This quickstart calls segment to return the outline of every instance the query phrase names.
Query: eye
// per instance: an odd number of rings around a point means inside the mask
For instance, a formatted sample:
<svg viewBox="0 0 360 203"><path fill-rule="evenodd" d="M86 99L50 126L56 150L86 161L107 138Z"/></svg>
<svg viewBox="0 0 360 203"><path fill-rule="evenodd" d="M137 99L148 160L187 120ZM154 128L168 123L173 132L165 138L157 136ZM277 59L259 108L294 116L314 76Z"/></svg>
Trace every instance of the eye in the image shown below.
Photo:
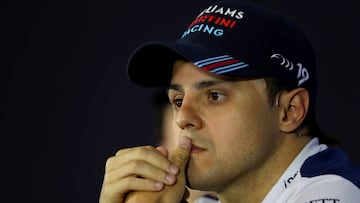
<svg viewBox="0 0 360 203"><path fill-rule="evenodd" d="M174 99L173 102L173 104L177 107L181 107L183 99Z"/></svg>
<svg viewBox="0 0 360 203"><path fill-rule="evenodd" d="M172 106L176 109L181 107L183 102L184 94L180 92L173 90L169 90L168 95L169 100Z"/></svg>
<svg viewBox="0 0 360 203"><path fill-rule="evenodd" d="M224 95L221 94L217 92L210 92L209 95L209 100L214 101L219 101L223 99L224 99Z"/></svg>

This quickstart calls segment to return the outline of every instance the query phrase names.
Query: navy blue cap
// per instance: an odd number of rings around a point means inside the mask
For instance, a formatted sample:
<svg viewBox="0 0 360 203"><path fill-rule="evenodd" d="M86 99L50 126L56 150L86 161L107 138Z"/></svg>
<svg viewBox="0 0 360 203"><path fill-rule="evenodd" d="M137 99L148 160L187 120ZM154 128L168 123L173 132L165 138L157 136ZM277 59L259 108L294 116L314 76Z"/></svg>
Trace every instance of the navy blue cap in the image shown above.
<svg viewBox="0 0 360 203"><path fill-rule="evenodd" d="M313 134L319 137L321 143L335 144L340 143L338 139L325 135L315 122L315 105L317 84L315 51L310 41L301 29L289 19L275 12L260 6L238 0L225 0L213 4L204 9L185 30L177 41L167 42L149 42L136 49L131 56L128 62L128 76L136 84L153 87L167 87L171 82L173 63L178 59L190 61L200 68L216 74L242 78L247 77L251 78L274 77L280 80L289 90L299 87L307 89L310 95L310 114L307 118L313 120L311 127Z"/></svg>
<svg viewBox="0 0 360 203"><path fill-rule="evenodd" d="M128 75L133 82L140 85L158 87L167 87L171 81L173 63L177 59L182 59L192 62L198 67L216 74L234 77L249 77L253 78L264 77L275 77L281 80L288 88L305 87L311 95L315 94L316 80L316 65L315 52L310 42L303 32L295 23L281 15L270 10L247 2L233 0L217 2L204 9L185 30L177 41L167 42L150 42L141 46L134 51L128 62Z"/></svg>

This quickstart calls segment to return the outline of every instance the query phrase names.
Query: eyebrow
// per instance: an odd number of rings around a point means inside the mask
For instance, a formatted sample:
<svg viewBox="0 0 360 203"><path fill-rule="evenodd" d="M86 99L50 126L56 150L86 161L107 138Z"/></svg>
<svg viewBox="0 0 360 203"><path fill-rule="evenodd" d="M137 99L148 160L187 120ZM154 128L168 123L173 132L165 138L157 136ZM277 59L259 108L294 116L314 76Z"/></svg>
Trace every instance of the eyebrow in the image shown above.
<svg viewBox="0 0 360 203"><path fill-rule="evenodd" d="M216 85L225 83L229 83L229 81L227 80L205 80L198 82L194 84L193 85L194 88L198 90L202 89ZM180 91L183 91L183 87L181 85L177 84L170 84L168 88L168 92L170 90Z"/></svg>

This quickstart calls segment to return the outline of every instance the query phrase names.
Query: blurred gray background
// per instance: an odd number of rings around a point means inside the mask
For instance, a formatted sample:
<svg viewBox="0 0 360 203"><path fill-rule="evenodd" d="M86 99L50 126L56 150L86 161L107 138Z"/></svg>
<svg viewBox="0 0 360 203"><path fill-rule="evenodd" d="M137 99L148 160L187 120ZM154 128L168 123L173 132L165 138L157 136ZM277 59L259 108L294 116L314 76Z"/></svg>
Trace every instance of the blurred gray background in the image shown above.
<svg viewBox="0 0 360 203"><path fill-rule="evenodd" d="M197 0L167 1L163 0L151 1L123 0L119 1L56 1L26 2L12 1L4 2L1 9L5 16L1 28L2 35L1 47L3 59L0 64L1 88L1 146L3 178L0 202L43 202L62 203L97 202L99 194L106 159L121 148L141 145L154 144L154 112L152 106L152 95L157 89L148 89L134 85L128 80L125 70L127 60L132 51L139 45L150 40L170 40L177 39L192 20L211 1ZM356 165L360 166L359 131L360 98L358 73L359 65L359 7L355 0L322 0L318 1L302 0L289 1L281 0L254 1L278 10L298 22L313 42L317 50L319 70L318 121L324 132L344 139L341 146L350 156Z"/></svg>

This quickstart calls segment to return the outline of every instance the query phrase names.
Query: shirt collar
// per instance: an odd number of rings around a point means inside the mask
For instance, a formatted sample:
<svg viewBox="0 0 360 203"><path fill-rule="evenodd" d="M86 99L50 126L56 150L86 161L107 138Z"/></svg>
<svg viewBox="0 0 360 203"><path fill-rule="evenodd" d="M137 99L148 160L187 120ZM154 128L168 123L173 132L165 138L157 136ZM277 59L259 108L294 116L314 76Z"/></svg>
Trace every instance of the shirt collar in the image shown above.
<svg viewBox="0 0 360 203"><path fill-rule="evenodd" d="M276 201L284 192L289 186L291 184L297 181L301 177L300 170L301 167L305 160L309 157L317 153L326 149L327 149L327 146L323 144L319 144L319 139L317 138L313 138L302 150L292 162L283 174L278 181L270 191L262 202L263 203L271 203L276 202Z"/></svg>

